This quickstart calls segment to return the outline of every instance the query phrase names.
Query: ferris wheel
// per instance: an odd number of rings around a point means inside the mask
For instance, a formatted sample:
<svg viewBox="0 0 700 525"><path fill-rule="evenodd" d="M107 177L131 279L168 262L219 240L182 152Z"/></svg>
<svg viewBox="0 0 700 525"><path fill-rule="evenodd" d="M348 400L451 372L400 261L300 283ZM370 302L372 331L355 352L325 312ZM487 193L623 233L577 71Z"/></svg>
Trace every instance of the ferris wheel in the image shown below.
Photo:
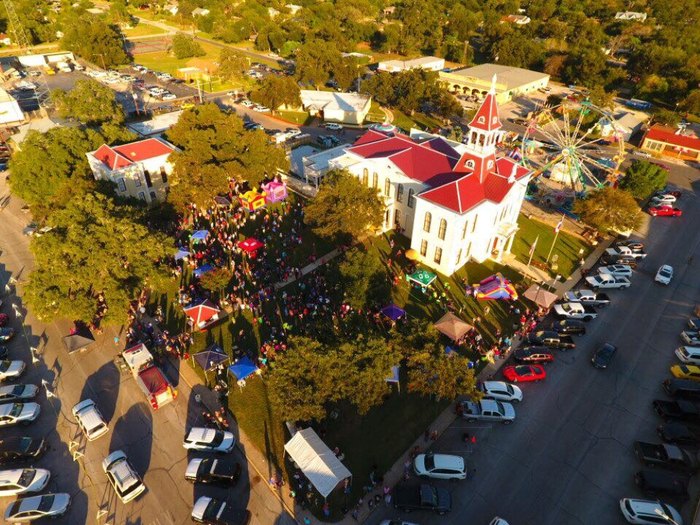
<svg viewBox="0 0 700 525"><path fill-rule="evenodd" d="M578 194L584 194L590 187L599 188L605 185L614 183L619 178L619 168L624 158L624 141L623 136L614 119L608 112L586 101L574 101L566 100L559 104L539 109L528 122L522 144L522 163L534 172L534 178L540 175L571 189Z"/></svg>

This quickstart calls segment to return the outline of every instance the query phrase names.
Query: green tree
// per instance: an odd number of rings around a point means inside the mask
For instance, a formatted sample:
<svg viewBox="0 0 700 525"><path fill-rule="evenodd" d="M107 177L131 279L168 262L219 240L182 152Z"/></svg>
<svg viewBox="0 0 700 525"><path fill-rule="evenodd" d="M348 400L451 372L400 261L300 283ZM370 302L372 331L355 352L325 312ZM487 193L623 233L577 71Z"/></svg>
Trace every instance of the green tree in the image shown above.
<svg viewBox="0 0 700 525"><path fill-rule="evenodd" d="M199 280L202 287L211 292L220 295L228 285L232 278L232 272L227 268L217 268L217 269L204 273Z"/></svg>
<svg viewBox="0 0 700 525"><path fill-rule="evenodd" d="M636 199L643 200L647 198L656 191L664 188L667 182L667 171L656 164L643 160L635 160L627 170L624 177L620 183L619 187L630 192Z"/></svg>
<svg viewBox="0 0 700 525"><path fill-rule="evenodd" d="M241 78L248 68L249 64L249 60L244 57L237 52L229 48L221 48L219 59L219 64L217 72L222 79L229 81Z"/></svg>
<svg viewBox="0 0 700 525"><path fill-rule="evenodd" d="M298 84L292 77L284 76L271 75L264 78L256 90L251 93L250 99L270 108L273 112L278 110L280 106L285 105L292 107L297 107L301 106L300 91Z"/></svg>
<svg viewBox="0 0 700 525"><path fill-rule="evenodd" d="M346 91L350 88L357 79L360 71L360 67L356 58L354 57L342 58L332 73L333 78L341 90Z"/></svg>
<svg viewBox="0 0 700 525"><path fill-rule="evenodd" d="M128 63L130 59L123 47L123 35L117 26L107 24L102 18L86 13L82 17L67 25L64 31L62 47L91 62L107 68L113 67Z"/></svg>
<svg viewBox="0 0 700 525"><path fill-rule="evenodd" d="M39 319L46 321L62 318L91 322L95 316L98 295L102 294L109 308L103 322L117 324L125 322L129 304L141 291L144 286L163 286L169 275L157 262L175 251L172 240L165 235L151 232L138 220L139 210L127 205L118 205L111 199L99 193L88 193L77 199L72 199L65 208L52 214L48 222L53 231L32 240L31 249L35 257L35 267L30 275L26 296L28 303Z"/></svg>
<svg viewBox="0 0 700 525"><path fill-rule="evenodd" d="M288 58L294 55L299 47L301 46L301 42L290 40L285 42L279 52L282 57Z"/></svg>
<svg viewBox="0 0 700 525"><path fill-rule="evenodd" d="M109 17L112 23L119 25L126 24L131 24L133 18L129 12L126 2L123 0L112 0L109 9Z"/></svg>
<svg viewBox="0 0 700 525"><path fill-rule="evenodd" d="M378 295L386 297L388 293L386 285L381 295L377 293L377 283L386 282L386 273L376 250L367 250L356 247L348 251L339 265L339 270L342 277L345 291L345 301L356 309L365 309Z"/></svg>
<svg viewBox="0 0 700 525"><path fill-rule="evenodd" d="M83 79L76 82L73 88L69 91L58 89L51 91L51 97L61 118L73 118L87 125L97 125L107 122L122 124L125 118L122 106L116 99L116 95L114 90L93 79Z"/></svg>
<svg viewBox="0 0 700 525"><path fill-rule="evenodd" d="M617 94L613 92L607 92L601 85L596 85L591 89L588 97L592 104L603 109L611 111L614 110L614 100Z"/></svg>
<svg viewBox="0 0 700 525"><path fill-rule="evenodd" d="M656 107L653 111L654 121L667 126L674 127L678 125L681 119L679 114L674 111L663 108Z"/></svg>
<svg viewBox="0 0 700 525"><path fill-rule="evenodd" d="M190 202L201 206L208 206L214 196L228 191L228 178L233 177L241 181L247 181L254 187L266 176L288 169L288 161L283 150L271 144L264 133L244 131L242 120L233 114L227 114L214 104L204 104L183 113L177 124L168 130L166 138L182 150L173 155L174 171L170 178L169 201L180 211L184 211Z"/></svg>
<svg viewBox="0 0 700 525"><path fill-rule="evenodd" d="M177 33L172 40L171 49L175 57L179 59L204 56L205 52L201 46L194 38L183 33Z"/></svg>
<svg viewBox="0 0 700 525"><path fill-rule="evenodd" d="M685 111L692 113L696 115L700 115L700 89L694 89L684 98L680 105Z"/></svg>
<svg viewBox="0 0 700 525"><path fill-rule="evenodd" d="M441 349L432 351L419 351L409 357L407 362L408 370L408 388L410 392L415 392L427 396L435 396L439 399L446 399L453 400L462 394L478 400L480 395L476 386L476 380L473 369L468 368L468 359L460 355L447 356Z"/></svg>
<svg viewBox="0 0 700 525"><path fill-rule="evenodd" d="M381 228L385 208L384 204L378 195L377 189L368 187L362 184L358 178L344 170L333 170L327 174L316 196L305 208L305 222L311 226L315 233L324 237L349 237L355 240L375 232Z"/></svg>
<svg viewBox="0 0 700 525"><path fill-rule="evenodd" d="M574 204L573 210L586 223L601 231L626 231L636 228L640 222L640 209L632 194L624 190L609 187L605 187L589 194L585 199L577 200Z"/></svg>
<svg viewBox="0 0 700 525"><path fill-rule="evenodd" d="M341 62L342 57L336 46L331 42L325 42L318 40L309 40L298 48L296 58L296 75L299 81L317 86L322 86L328 81L332 73Z"/></svg>

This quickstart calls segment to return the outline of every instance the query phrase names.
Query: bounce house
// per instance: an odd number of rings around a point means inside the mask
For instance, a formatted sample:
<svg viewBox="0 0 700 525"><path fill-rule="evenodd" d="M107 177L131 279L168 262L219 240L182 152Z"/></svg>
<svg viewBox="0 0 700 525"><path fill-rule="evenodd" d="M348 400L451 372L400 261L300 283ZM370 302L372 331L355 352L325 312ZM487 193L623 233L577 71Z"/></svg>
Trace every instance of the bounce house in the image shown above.
<svg viewBox="0 0 700 525"><path fill-rule="evenodd" d="M498 273L483 280L477 285L473 285L474 296L478 299L489 300L507 299L508 300L517 300L518 295L512 284L499 273Z"/></svg>
<svg viewBox="0 0 700 525"><path fill-rule="evenodd" d="M260 208L264 207L266 203L264 194L259 193L255 190L250 190L240 195L240 200L241 204L246 210L250 212L254 212Z"/></svg>
<svg viewBox="0 0 700 525"><path fill-rule="evenodd" d="M287 189L285 184L281 182L276 181L272 181L262 185L263 190L265 195L265 199L267 203L273 203L283 201L287 196Z"/></svg>

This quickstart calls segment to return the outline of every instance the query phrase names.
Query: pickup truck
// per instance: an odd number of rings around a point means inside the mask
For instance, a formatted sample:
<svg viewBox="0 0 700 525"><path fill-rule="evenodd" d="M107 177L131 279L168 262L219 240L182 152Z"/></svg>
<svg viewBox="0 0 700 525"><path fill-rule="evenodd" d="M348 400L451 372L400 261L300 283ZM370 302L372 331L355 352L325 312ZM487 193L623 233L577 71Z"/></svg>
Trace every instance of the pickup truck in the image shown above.
<svg viewBox="0 0 700 525"><path fill-rule="evenodd" d="M635 453L640 461L647 466L655 467L655 466L688 472L698 470L698 460L697 453L679 446L665 443L661 444L655 444L638 441L635 441L634 446Z"/></svg>
<svg viewBox="0 0 700 525"><path fill-rule="evenodd" d="M162 371L154 364L154 360L152 355L143 343L140 343L123 351L122 354L123 359L139 387L146 396L152 408L156 410L175 399L177 395L177 391L172 386Z"/></svg>
<svg viewBox="0 0 700 525"><path fill-rule="evenodd" d="M575 349L576 345L572 337L568 335L561 335L554 331L538 331L529 333L526 341L528 345L539 346L544 346L561 350Z"/></svg>
<svg viewBox="0 0 700 525"><path fill-rule="evenodd" d="M577 302L568 302L561 304L554 304L554 314L561 318L575 319L585 321L589 321L597 317L598 313L593 306L587 305Z"/></svg>
<svg viewBox="0 0 700 525"><path fill-rule="evenodd" d="M492 421L501 422L504 424L509 424L513 422L515 418L515 411L513 406L509 403L498 401L485 399L477 402L467 401L462 402L463 411L461 416L469 422L484 421Z"/></svg>
<svg viewBox="0 0 700 525"><path fill-rule="evenodd" d="M448 490L440 487L435 487L428 484L422 484L418 486L401 485L396 486L394 490L394 507L404 512L410 512L414 510L430 510L442 515L448 513L451 509L451 496Z"/></svg>
<svg viewBox="0 0 700 525"><path fill-rule="evenodd" d="M689 401L683 400L678 400L670 401L657 399L653 401L653 407L656 413L661 417L665 419L678 419L688 421L696 421L700 420L700 408L695 404Z"/></svg>
<svg viewBox="0 0 700 525"><path fill-rule="evenodd" d="M610 299L608 295L604 293L597 293L591 290L585 289L581 289L579 290L566 292L564 295L564 300L568 302L579 302L583 304L598 307L603 307L610 304Z"/></svg>
<svg viewBox="0 0 700 525"><path fill-rule="evenodd" d="M586 277L586 282L595 289L601 288L610 289L625 289L630 287L631 283L627 278L621 277L616 277L606 274L600 274L598 275Z"/></svg>
<svg viewBox="0 0 700 525"><path fill-rule="evenodd" d="M631 257L637 259L644 259L647 255L643 249L639 250L633 250L626 246L618 246L616 247L607 248L605 252L608 255L614 257Z"/></svg>

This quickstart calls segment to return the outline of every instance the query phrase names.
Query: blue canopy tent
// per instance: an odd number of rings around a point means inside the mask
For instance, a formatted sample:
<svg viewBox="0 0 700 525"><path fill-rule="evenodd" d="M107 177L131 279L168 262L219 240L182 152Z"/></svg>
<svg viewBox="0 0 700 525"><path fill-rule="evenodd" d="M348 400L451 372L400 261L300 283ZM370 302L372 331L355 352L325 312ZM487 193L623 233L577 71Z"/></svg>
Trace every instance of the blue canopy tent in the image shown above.
<svg viewBox="0 0 700 525"><path fill-rule="evenodd" d="M205 230L200 230L193 232L191 235L191 240L194 242L199 242L203 241L207 239L209 235L209 231Z"/></svg>
<svg viewBox="0 0 700 525"><path fill-rule="evenodd" d="M406 311L392 303L385 307L381 309L381 313L390 319L394 321L398 320L406 315Z"/></svg>
<svg viewBox="0 0 700 525"><path fill-rule="evenodd" d="M176 262L177 261L183 259L189 256L190 252L179 248L174 257Z"/></svg>
<svg viewBox="0 0 700 525"><path fill-rule="evenodd" d="M204 274L214 269L210 264L206 264L198 268L193 272L194 276L198 278L202 276Z"/></svg>
<svg viewBox="0 0 700 525"><path fill-rule="evenodd" d="M193 360L206 372L213 370L220 364L226 362L229 358L222 348L215 344L213 344L205 350L193 355Z"/></svg>
<svg viewBox="0 0 700 525"><path fill-rule="evenodd" d="M243 381L248 377L253 374L257 371L257 367L249 357L245 356L238 359L228 368L229 372L235 376L240 386L242 381Z"/></svg>

